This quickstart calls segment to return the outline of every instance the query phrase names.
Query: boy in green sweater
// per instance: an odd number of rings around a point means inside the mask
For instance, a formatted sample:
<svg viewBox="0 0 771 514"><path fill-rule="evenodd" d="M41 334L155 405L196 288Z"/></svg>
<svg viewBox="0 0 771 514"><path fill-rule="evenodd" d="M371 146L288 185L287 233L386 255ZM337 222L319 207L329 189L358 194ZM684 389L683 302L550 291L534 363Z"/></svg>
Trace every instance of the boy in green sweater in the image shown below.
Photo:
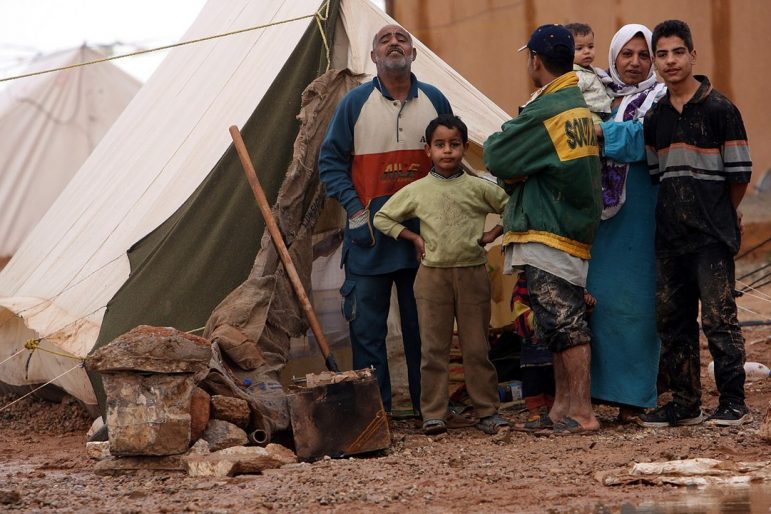
<svg viewBox="0 0 771 514"><path fill-rule="evenodd" d="M509 197L504 190L494 183L465 173L460 165L468 144L467 127L457 116L441 115L429 123L426 132L426 152L433 162L433 168L427 176L406 186L392 196L374 217L375 227L392 238L408 240L414 244L417 258L421 263L414 285L422 345L421 372L421 410L424 422L423 429L426 434L436 434L446 431L448 406L448 370L450 346L456 319L462 353L466 386L478 419L477 428L489 434L495 434L509 423L497 414L499 405L496 370L489 359L490 282L486 267L485 245L495 240L502 232L502 226L498 225L489 231L483 231L487 214L502 212ZM414 218L420 219L420 235L407 229L401 222Z"/></svg>

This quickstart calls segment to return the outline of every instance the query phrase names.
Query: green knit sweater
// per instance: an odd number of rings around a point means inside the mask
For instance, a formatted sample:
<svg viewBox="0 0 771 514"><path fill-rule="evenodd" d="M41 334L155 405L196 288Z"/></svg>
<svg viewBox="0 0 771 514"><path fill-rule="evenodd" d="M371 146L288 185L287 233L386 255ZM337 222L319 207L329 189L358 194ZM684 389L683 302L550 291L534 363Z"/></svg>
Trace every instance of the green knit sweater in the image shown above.
<svg viewBox="0 0 771 514"><path fill-rule="evenodd" d="M484 146L485 163L489 171L503 182L511 196L504 215L504 244L538 242L583 259L590 259L590 249L598 228L602 207L599 150L590 113L577 85L577 77L572 71L554 80L533 100L524 107L519 116L504 124L501 131L490 136Z"/></svg>
<svg viewBox="0 0 771 514"><path fill-rule="evenodd" d="M421 264L431 267L462 267L486 264L486 251L477 242L484 232L486 215L490 213L501 214L508 200L508 196L502 188L488 180L464 174L456 178L442 179L430 174L404 187L390 198L374 217L374 226L390 237L397 238L404 228L401 222L413 218L420 219L420 234L425 243L425 256Z"/></svg>

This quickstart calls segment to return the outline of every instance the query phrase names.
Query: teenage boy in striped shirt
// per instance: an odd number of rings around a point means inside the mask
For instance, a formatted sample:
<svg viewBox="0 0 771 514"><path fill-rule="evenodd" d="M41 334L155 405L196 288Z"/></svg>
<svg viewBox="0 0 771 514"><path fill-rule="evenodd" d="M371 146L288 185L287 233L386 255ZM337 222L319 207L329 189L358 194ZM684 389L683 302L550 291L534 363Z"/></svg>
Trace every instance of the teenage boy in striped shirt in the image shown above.
<svg viewBox="0 0 771 514"><path fill-rule="evenodd" d="M700 302L702 327L715 363L716 384L720 395L719 406L706 422L715 425L739 425L752 420L745 402L744 341L737 317L737 309L733 294L735 285L734 256L740 247L741 217L738 208L751 177L751 162L746 133L739 111L725 96L713 89L707 77L693 75L696 54L688 24L678 20L667 20L653 30L654 63L669 92L645 115L644 130L648 162L653 181L660 184L656 212L657 304L657 325L662 344L660 365L673 393L672 401L640 418L642 426L657 427L702 423L698 315Z"/></svg>

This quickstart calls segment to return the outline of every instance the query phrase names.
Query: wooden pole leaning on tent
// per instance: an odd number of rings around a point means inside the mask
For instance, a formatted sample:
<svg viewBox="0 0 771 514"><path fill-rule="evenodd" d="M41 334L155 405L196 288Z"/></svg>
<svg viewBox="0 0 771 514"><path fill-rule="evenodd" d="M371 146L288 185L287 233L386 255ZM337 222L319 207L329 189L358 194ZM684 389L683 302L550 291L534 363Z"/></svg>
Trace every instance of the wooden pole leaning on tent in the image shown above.
<svg viewBox="0 0 771 514"><path fill-rule="evenodd" d="M320 324L295 267L279 229L272 214L268 201L260 184L240 132L236 126L231 126L229 130L248 181L252 189L269 232L292 285L301 304L325 361L328 370L339 373L340 371L321 328Z"/></svg>

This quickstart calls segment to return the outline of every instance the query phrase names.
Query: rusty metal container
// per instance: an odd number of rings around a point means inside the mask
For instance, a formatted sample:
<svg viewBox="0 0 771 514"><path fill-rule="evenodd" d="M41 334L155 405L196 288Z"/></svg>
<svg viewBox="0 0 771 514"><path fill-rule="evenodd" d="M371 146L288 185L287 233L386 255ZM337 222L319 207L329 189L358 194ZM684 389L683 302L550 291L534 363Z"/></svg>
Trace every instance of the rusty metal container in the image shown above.
<svg viewBox="0 0 771 514"><path fill-rule="evenodd" d="M294 387L288 397L290 415L297 459L311 461L327 456L335 458L370 452L388 448L391 443L389 423L382 404L376 379L369 369L336 373L328 372L306 375L305 387Z"/></svg>

